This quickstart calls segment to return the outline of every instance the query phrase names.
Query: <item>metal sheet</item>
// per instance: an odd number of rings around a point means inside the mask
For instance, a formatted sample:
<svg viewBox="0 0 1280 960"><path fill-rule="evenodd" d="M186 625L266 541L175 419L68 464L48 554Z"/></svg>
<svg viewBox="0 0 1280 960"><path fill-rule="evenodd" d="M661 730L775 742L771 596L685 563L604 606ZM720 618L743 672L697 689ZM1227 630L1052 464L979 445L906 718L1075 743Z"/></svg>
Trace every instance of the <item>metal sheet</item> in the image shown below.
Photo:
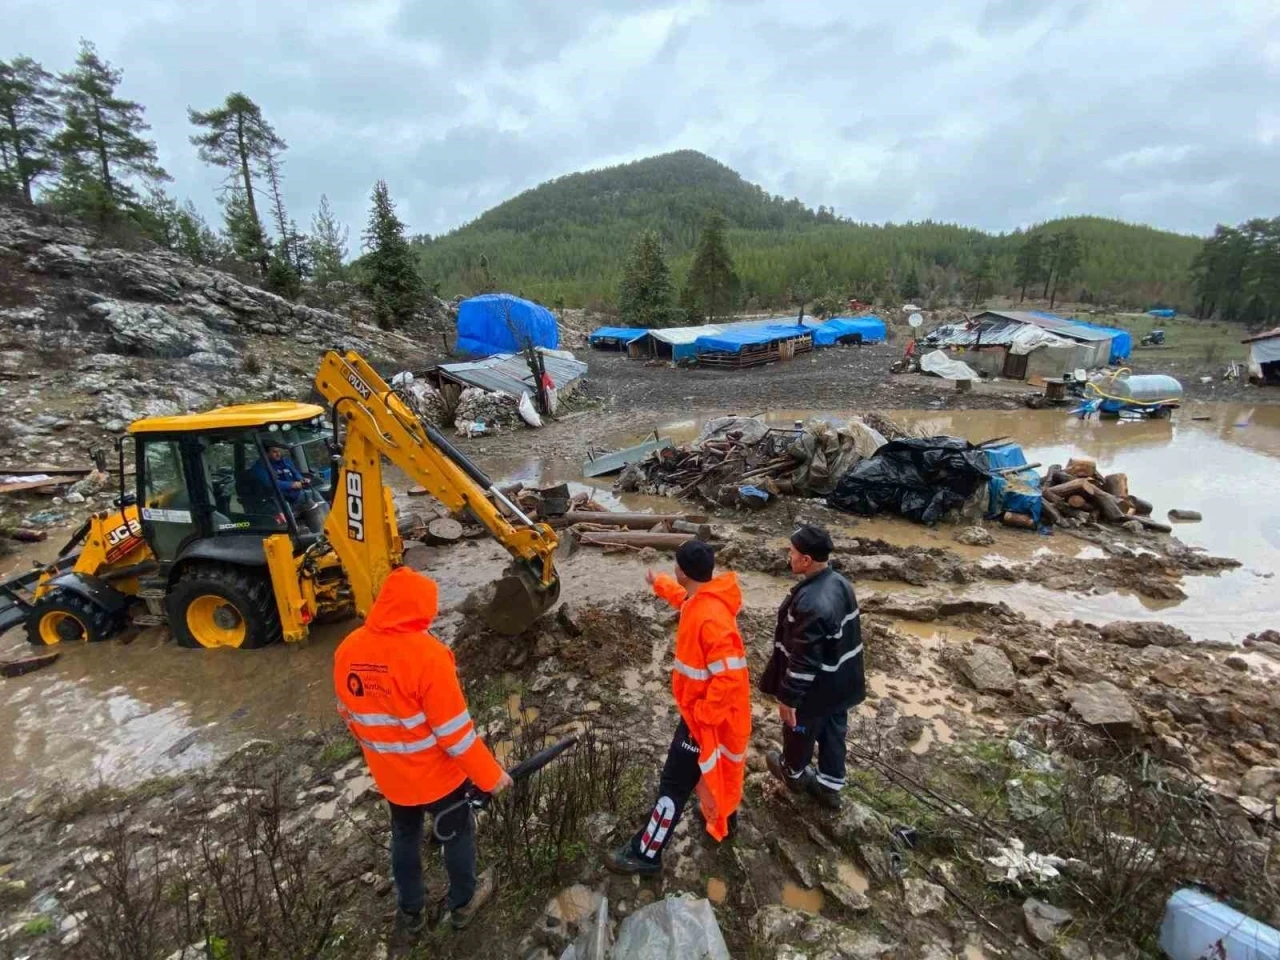
<svg viewBox="0 0 1280 960"><path fill-rule="evenodd" d="M648 441L631 447L598 456L583 464L583 477L590 478L601 476L620 471L629 464L641 461L656 450L675 447L670 437Z"/></svg>
<svg viewBox="0 0 1280 960"><path fill-rule="evenodd" d="M534 379L522 355L500 354L482 360L439 365L437 369L441 375L461 383L491 392L503 392L518 399L522 394L534 392ZM588 372L588 365L575 359L569 360L541 350L545 369L560 390L569 389Z"/></svg>

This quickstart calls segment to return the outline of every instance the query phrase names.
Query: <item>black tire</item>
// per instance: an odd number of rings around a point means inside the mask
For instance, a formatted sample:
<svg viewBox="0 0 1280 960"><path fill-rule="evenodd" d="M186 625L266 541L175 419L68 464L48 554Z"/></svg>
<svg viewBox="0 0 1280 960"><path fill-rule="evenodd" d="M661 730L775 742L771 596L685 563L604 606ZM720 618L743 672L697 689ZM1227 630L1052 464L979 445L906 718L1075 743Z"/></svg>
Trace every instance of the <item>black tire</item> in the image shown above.
<svg viewBox="0 0 1280 960"><path fill-rule="evenodd" d="M201 649L224 645L247 649L259 648L281 640L282 632L276 600L268 577L264 571L228 565L201 563L186 567L170 590L166 603L171 630L178 645L186 648ZM243 626L243 637L237 642L227 638L222 642L204 642L192 629L187 615L193 604L210 602L207 598L217 598L220 602L219 615L237 621L231 629L233 633Z"/></svg>
<svg viewBox="0 0 1280 960"><path fill-rule="evenodd" d="M111 613L79 594L61 587L56 587L33 605L26 623L28 641L35 646L47 646L64 642L101 642L118 632L124 623L124 615L117 613ZM58 636L57 641L50 638L54 635ZM52 626L54 621L59 625Z"/></svg>

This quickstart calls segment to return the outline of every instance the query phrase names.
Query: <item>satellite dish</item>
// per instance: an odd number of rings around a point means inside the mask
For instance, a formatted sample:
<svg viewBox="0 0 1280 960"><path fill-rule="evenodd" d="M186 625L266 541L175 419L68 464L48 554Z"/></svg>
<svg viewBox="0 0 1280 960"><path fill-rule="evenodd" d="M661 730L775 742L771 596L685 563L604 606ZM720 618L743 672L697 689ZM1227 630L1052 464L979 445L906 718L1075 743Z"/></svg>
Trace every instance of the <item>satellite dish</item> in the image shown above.
<svg viewBox="0 0 1280 960"><path fill-rule="evenodd" d="M923 316L919 313L913 313L908 319L909 326L913 328L920 328L923 324Z"/></svg>

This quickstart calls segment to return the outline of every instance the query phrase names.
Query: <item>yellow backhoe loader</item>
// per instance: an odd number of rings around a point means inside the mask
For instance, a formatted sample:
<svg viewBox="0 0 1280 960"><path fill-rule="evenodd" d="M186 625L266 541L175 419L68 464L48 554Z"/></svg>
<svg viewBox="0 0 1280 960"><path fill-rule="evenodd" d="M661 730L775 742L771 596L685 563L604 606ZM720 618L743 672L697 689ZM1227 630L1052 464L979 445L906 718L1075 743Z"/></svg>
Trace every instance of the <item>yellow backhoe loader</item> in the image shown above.
<svg viewBox="0 0 1280 960"><path fill-rule="evenodd" d="M402 563L403 548L390 489L382 480L387 461L453 511L467 511L507 549L513 560L481 615L495 631L517 634L556 602L560 583L552 560L558 541L548 525L533 522L435 428L421 421L406 402L356 353L327 353L313 385L328 406L284 401L223 407L202 414L149 418L134 422L120 442L121 493L113 510L96 513L74 534L55 562L0 583L0 632L25 621L29 641L39 645L106 639L129 624L168 624L178 644L188 647L259 647L279 640L302 641L316 619L366 615L387 574ZM124 491L125 446L132 441L136 467L136 491Z"/></svg>

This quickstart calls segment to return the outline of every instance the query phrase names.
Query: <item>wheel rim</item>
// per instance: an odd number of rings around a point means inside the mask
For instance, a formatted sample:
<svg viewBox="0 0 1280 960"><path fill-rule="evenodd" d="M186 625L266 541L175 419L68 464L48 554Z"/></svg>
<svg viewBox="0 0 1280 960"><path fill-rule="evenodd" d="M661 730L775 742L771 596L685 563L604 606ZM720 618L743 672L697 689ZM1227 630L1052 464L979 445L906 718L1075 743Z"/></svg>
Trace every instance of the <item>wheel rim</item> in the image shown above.
<svg viewBox="0 0 1280 960"><path fill-rule="evenodd" d="M87 631L83 623L73 614L63 611L55 610L44 614L39 623L39 631L42 641L47 645L53 645L63 642L71 642L87 638Z"/></svg>
<svg viewBox="0 0 1280 960"><path fill-rule="evenodd" d="M224 646L240 647L246 638L247 628L244 618L234 604L222 596L214 595L203 595L192 601L186 610L186 624L190 633L200 645L209 648Z"/></svg>

